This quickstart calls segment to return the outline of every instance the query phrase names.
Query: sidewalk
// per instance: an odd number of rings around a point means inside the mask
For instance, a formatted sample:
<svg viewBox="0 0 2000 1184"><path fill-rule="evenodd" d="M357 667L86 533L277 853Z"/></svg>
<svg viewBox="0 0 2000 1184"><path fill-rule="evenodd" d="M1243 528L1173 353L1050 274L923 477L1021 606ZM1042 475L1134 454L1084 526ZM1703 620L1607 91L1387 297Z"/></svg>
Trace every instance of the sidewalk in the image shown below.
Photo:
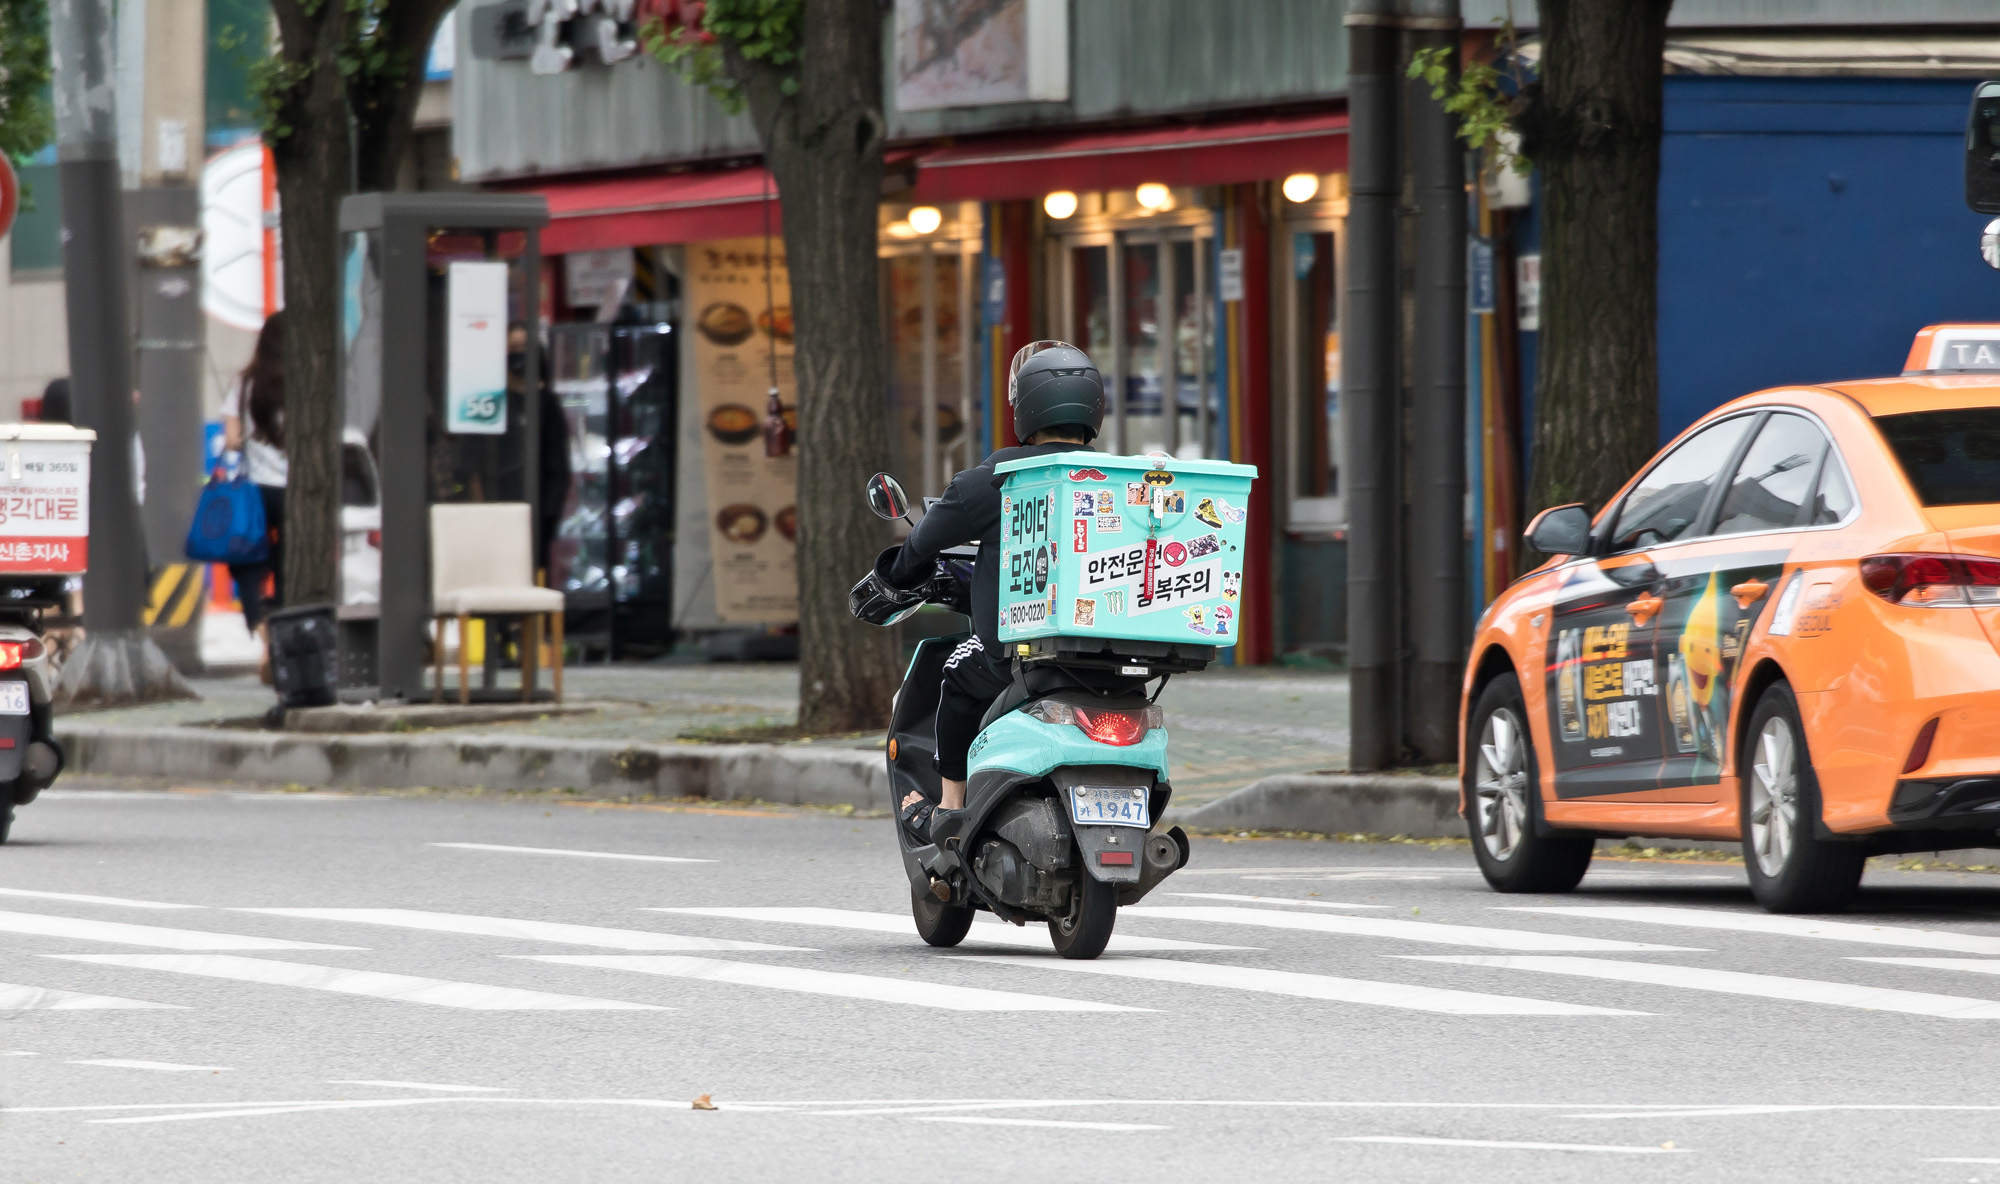
<svg viewBox="0 0 2000 1184"><path fill-rule="evenodd" d="M703 743L735 729L782 726L796 723L797 667L789 664L624 664L566 669L566 707L591 710L535 718L360 734L283 733L217 725L259 717L273 702L270 690L249 677L192 680L202 700L61 715L56 726L71 750L73 772L265 781L279 768L366 780L370 762L400 761L395 788L422 772L434 786L522 788L513 782L541 777L539 788L586 788L562 781L609 762L613 775L632 780L631 766L690 768L708 758L755 766L759 780L785 777L770 758L801 750L798 777L841 767L843 782L879 769L882 736L874 734L765 745ZM1267 776L1343 770L1347 756L1347 678L1342 672L1225 667L1172 680L1161 699L1171 734L1176 807L1187 808L1210 802ZM825 800L807 787L776 785L761 795L776 800Z"/></svg>

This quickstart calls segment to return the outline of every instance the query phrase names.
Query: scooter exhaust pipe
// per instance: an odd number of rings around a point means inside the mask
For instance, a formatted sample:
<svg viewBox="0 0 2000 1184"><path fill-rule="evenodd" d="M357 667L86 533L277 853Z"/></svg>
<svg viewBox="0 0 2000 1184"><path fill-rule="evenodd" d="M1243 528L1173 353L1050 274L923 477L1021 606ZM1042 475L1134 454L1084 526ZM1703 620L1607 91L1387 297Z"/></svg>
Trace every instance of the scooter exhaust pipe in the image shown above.
<svg viewBox="0 0 2000 1184"><path fill-rule="evenodd" d="M1119 905L1123 907L1138 902L1168 876L1186 865L1190 849L1186 834L1180 827L1176 826L1164 831L1157 831L1148 835L1142 847L1143 865L1138 883L1120 894Z"/></svg>

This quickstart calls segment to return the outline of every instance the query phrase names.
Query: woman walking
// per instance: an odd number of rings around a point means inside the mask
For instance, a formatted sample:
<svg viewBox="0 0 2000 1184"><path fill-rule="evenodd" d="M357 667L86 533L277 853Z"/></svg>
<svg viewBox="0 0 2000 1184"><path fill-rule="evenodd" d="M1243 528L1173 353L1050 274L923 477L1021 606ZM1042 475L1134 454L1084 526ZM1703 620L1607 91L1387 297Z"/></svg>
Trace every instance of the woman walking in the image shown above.
<svg viewBox="0 0 2000 1184"><path fill-rule="evenodd" d="M247 478L257 487L263 504L270 542L267 558L255 564L229 565L247 626L266 642L266 653L259 676L270 682L270 661L265 623L269 608L282 605L282 531L288 468L284 434L283 311L266 318L249 365L233 381L222 403L226 449L241 450ZM272 593L266 600L265 581L271 581Z"/></svg>

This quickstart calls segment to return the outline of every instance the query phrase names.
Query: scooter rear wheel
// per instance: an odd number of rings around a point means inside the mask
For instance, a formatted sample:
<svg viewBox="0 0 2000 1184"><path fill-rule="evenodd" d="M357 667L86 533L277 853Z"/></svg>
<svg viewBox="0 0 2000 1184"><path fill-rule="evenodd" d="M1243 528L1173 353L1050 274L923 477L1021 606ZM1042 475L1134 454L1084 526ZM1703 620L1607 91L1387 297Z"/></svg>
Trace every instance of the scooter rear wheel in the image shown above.
<svg viewBox="0 0 2000 1184"><path fill-rule="evenodd" d="M918 934L926 943L934 947L948 948L957 946L968 933L974 918L974 909L967 907L956 907L939 902L928 890L912 890L912 912Z"/></svg>
<svg viewBox="0 0 2000 1184"><path fill-rule="evenodd" d="M1098 880L1087 872L1079 872L1079 886L1072 892L1068 916L1050 919L1048 929L1054 948L1062 958L1077 960L1096 959L1106 947L1115 925L1117 905L1117 887Z"/></svg>

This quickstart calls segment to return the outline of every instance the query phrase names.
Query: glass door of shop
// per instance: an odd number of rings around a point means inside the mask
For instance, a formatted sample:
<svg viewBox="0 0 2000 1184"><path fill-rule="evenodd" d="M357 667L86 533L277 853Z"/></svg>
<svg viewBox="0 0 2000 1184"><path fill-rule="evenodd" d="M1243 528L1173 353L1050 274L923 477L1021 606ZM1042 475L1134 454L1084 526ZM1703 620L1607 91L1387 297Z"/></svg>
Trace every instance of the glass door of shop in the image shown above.
<svg viewBox="0 0 2000 1184"><path fill-rule="evenodd" d="M940 496L953 475L978 463L974 408L978 359L975 336L978 320L974 286L977 242L926 241L896 248L882 260L882 289L890 365L889 384L894 470L917 496Z"/></svg>
<svg viewBox="0 0 2000 1184"><path fill-rule="evenodd" d="M1284 464L1291 477L1286 522L1293 532L1330 533L1345 528L1345 514L1341 476L1343 432L1340 398L1340 319L1338 315L1341 235L1337 222L1290 222L1289 276L1280 310L1284 351L1281 374L1283 397L1277 412L1288 427L1280 433L1280 447L1290 449Z"/></svg>
<svg viewBox="0 0 2000 1184"><path fill-rule="evenodd" d="M1212 240L1205 225L1181 225L1078 236L1065 242L1062 322L1068 339L1088 351L1106 380L1109 404L1102 448L1125 455L1161 450L1180 458L1214 457L1220 452L1222 400L1215 367L1213 294L1209 254Z"/></svg>

